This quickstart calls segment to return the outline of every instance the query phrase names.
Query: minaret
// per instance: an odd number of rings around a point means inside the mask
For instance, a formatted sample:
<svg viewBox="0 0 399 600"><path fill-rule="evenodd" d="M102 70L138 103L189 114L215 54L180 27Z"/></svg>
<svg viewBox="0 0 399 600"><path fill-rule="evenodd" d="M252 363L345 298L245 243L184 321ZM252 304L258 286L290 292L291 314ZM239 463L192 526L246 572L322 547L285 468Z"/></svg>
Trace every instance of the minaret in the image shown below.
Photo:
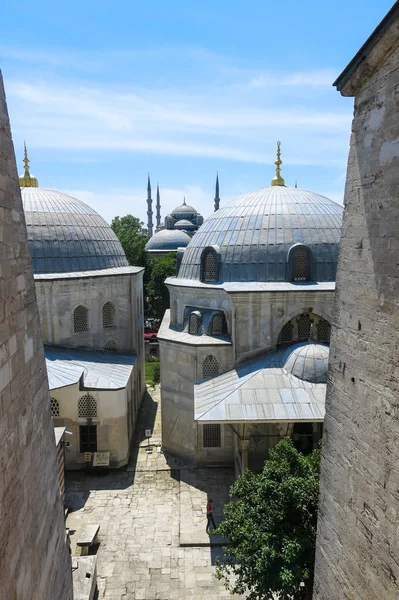
<svg viewBox="0 0 399 600"><path fill-rule="evenodd" d="M218 171L217 173L215 191L214 205L214 209L215 213L218 209L219 210L220 205L219 188Z"/></svg>
<svg viewBox="0 0 399 600"><path fill-rule="evenodd" d="M30 174L29 167L29 161L26 144L24 141L24 174L19 177L20 187L39 187L38 181L36 177Z"/></svg>
<svg viewBox="0 0 399 600"><path fill-rule="evenodd" d="M283 178L281 177L280 168L282 163L281 158L281 154L280 149L281 143L279 140L277 143L277 160L275 161L276 169L276 175L271 181L271 185L274 186L285 186L285 182Z"/></svg>
<svg viewBox="0 0 399 600"><path fill-rule="evenodd" d="M148 174L147 196L147 200L148 210L147 209L148 222L147 226L148 230L148 236L152 238L153 232L153 224L152 217L153 213L152 208L151 187L150 179L150 175Z"/></svg>
<svg viewBox="0 0 399 600"><path fill-rule="evenodd" d="M156 209L156 220L157 230L160 226L161 222L161 214L160 210L161 208L160 199L159 184L157 184L157 190Z"/></svg>

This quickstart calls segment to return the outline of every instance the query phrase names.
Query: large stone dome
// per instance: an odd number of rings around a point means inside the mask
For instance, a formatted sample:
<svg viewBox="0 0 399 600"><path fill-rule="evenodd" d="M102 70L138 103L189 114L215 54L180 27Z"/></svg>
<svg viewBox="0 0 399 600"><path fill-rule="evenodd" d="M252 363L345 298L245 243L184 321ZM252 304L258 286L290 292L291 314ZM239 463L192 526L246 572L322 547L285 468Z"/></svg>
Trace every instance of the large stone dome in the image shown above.
<svg viewBox="0 0 399 600"><path fill-rule="evenodd" d="M111 228L102 217L86 204L75 198L61 192L37 187L23 187L21 190L27 229L29 246L33 264L33 273L58 273L94 270L129 266L121 244Z"/></svg>
<svg viewBox="0 0 399 600"><path fill-rule="evenodd" d="M179 278L199 280L201 274L200 263L203 250L212 245L219 254L220 267L218 280L230 282L261 281L287 281L287 259L289 251L295 244L304 244L311 250L314 267L313 272L313 279L319 281L335 281L343 207L323 196L309 191L280 185L275 185L248 193L230 202L211 215L200 228L190 242L184 254L179 272Z"/></svg>

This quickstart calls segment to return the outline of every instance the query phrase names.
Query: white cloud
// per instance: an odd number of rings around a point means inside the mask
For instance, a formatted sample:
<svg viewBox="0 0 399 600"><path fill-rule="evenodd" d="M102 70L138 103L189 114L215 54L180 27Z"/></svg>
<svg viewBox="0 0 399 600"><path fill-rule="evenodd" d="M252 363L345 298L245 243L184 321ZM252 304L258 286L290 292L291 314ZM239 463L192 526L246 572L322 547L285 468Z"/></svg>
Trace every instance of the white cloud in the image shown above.
<svg viewBox="0 0 399 600"><path fill-rule="evenodd" d="M331 87L333 81L335 80L337 73L331 69L325 69L323 70L296 72L289 74L282 74L278 72L266 74L260 74L251 78L249 82L249 88L288 87Z"/></svg>
<svg viewBox="0 0 399 600"><path fill-rule="evenodd" d="M61 148L80 150L126 150L160 154L218 158L257 163L270 162L271 155L265 155L265 147L278 138L294 140L293 147L301 148L301 155L291 153L291 160L286 153L285 162L299 164L341 164L341 157L334 152L337 142L347 138L351 116L348 110L304 108L295 103L280 102L277 109L266 104L264 100L255 102L251 97L228 97L220 89L217 94L211 89L201 94L163 90L156 94L153 90L136 88L119 91L109 86L72 85L67 82L41 82L29 83L17 80L6 82L14 135L33 139L36 147ZM293 74L290 81L298 82L307 78L304 74ZM313 147L304 145L305 136L313 135Z"/></svg>

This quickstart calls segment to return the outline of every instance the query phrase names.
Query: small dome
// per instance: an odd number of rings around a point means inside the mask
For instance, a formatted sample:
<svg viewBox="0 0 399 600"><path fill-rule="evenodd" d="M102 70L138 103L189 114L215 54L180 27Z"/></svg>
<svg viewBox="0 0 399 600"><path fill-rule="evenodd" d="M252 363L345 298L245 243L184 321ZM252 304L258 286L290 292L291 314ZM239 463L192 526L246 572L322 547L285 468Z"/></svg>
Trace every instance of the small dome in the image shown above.
<svg viewBox="0 0 399 600"><path fill-rule="evenodd" d="M174 218L183 219L185 215L192 215L192 219L193 218L198 215L198 213L195 208L191 206L186 204L185 200L184 200L183 204L177 207L173 210L171 214Z"/></svg>
<svg viewBox="0 0 399 600"><path fill-rule="evenodd" d="M163 229L154 234L147 243L145 247L147 251L176 251L180 247L186 247L192 238L182 231L173 229Z"/></svg>
<svg viewBox="0 0 399 600"><path fill-rule="evenodd" d="M205 248L213 245L220 247L220 280L225 282L286 281L287 259L289 250L296 244L306 245L311 251L314 264L314 279L318 281L334 281L338 256L343 207L328 198L312 192L282 185L274 185L244 195L231 201L207 218L191 241L184 254L178 276L185 279L199 280L201 271L201 255Z"/></svg>
<svg viewBox="0 0 399 600"><path fill-rule="evenodd" d="M307 342L294 346L293 349L287 349L288 355L284 367L288 372L302 380L314 383L327 383L329 352L329 346L322 344Z"/></svg>
<svg viewBox="0 0 399 600"><path fill-rule="evenodd" d="M129 266L120 242L111 228L102 217L86 204L75 198L61 192L37 187L23 187L21 191L28 236L29 247L32 259L34 273L60 273L95 270Z"/></svg>
<svg viewBox="0 0 399 600"><path fill-rule="evenodd" d="M195 225L190 221L186 219L183 219L178 221L174 224L174 228L176 229L180 229L184 230L185 229L194 229L198 227Z"/></svg>

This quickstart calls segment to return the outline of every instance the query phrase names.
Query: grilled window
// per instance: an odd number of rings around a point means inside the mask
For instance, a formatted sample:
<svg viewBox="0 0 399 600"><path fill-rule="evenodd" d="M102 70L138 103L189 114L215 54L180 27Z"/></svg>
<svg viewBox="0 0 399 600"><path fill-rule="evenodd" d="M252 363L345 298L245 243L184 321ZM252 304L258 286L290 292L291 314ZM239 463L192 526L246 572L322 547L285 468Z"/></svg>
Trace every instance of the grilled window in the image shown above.
<svg viewBox="0 0 399 600"><path fill-rule="evenodd" d="M117 343L114 341L116 340L109 339L104 346L104 350L107 351L117 351Z"/></svg>
<svg viewBox="0 0 399 600"><path fill-rule="evenodd" d="M73 316L74 332L75 333L88 331L88 309L84 306L81 305L75 308Z"/></svg>
<svg viewBox="0 0 399 600"><path fill-rule="evenodd" d="M203 424L203 448L221 448L221 428L220 424Z"/></svg>
<svg viewBox="0 0 399 600"><path fill-rule="evenodd" d="M218 277L217 276L217 258L215 252L211 250L208 250L204 252L202 259L203 265L203 281L210 282L217 281Z"/></svg>
<svg viewBox="0 0 399 600"><path fill-rule="evenodd" d="M80 441L80 453L91 452L97 452L97 425L83 425L79 427Z"/></svg>
<svg viewBox="0 0 399 600"><path fill-rule="evenodd" d="M198 333L199 325L199 320L198 315L193 312L193 313L190 314L189 319L189 324L188 333L192 334L196 334Z"/></svg>
<svg viewBox="0 0 399 600"><path fill-rule="evenodd" d="M212 321L212 334L217 335L221 335L223 332L223 316L219 314L213 316Z"/></svg>
<svg viewBox="0 0 399 600"><path fill-rule="evenodd" d="M312 322L310 318L307 314L304 314L299 317L298 322L298 341L306 341L312 338Z"/></svg>
<svg viewBox="0 0 399 600"><path fill-rule="evenodd" d="M60 409L58 400L54 399L56 398L51 397L50 400L51 409L52 417L59 417L60 415Z"/></svg>
<svg viewBox="0 0 399 600"><path fill-rule="evenodd" d="M308 252L304 249L297 249L294 254L294 281L306 281L308 278Z"/></svg>
<svg viewBox="0 0 399 600"><path fill-rule="evenodd" d="M320 319L316 326L317 332L317 341L323 342L325 343L329 343L330 339L330 324L324 319Z"/></svg>
<svg viewBox="0 0 399 600"><path fill-rule="evenodd" d="M89 394L87 394L78 399L78 417L83 418L97 418L97 403L96 399Z"/></svg>
<svg viewBox="0 0 399 600"><path fill-rule="evenodd" d="M280 340L281 343L285 343L292 342L293 334L293 324L290 320L289 322L285 324L281 331Z"/></svg>
<svg viewBox="0 0 399 600"><path fill-rule="evenodd" d="M203 365L203 378L214 377L218 375L219 373L219 365L217 359L212 355L210 355L205 358Z"/></svg>
<svg viewBox="0 0 399 600"><path fill-rule="evenodd" d="M107 328L116 326L115 325L116 319L116 313L114 304L110 302L106 302L108 303L105 303L102 310L103 328Z"/></svg>
<svg viewBox="0 0 399 600"><path fill-rule="evenodd" d="M172 313L171 317L172 323L176 324L178 322L177 313L177 301L175 300L173 300L172 305Z"/></svg>

